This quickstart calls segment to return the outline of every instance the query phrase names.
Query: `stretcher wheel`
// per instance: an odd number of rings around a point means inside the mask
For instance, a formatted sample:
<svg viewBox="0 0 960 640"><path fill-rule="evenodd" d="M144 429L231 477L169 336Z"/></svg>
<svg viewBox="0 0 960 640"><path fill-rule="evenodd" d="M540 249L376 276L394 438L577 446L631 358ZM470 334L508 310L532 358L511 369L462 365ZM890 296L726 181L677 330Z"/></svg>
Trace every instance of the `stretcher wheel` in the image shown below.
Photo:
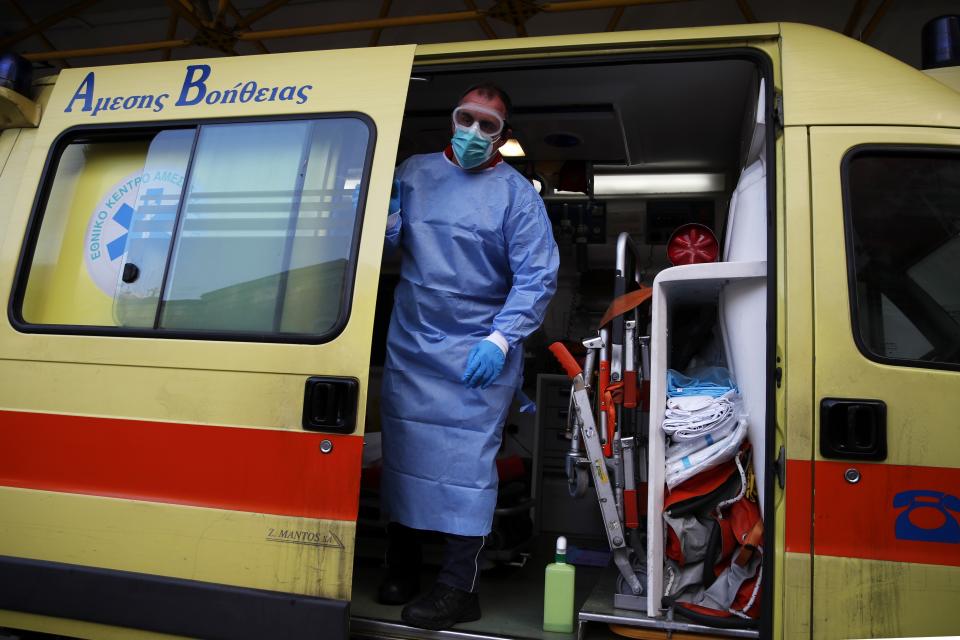
<svg viewBox="0 0 960 640"><path fill-rule="evenodd" d="M589 475L585 469L576 466L573 470L573 478L568 477L568 490L571 497L580 498L585 495L589 486Z"/></svg>
<svg viewBox="0 0 960 640"><path fill-rule="evenodd" d="M642 562L634 558L631 563L635 574L640 582L642 588L640 596L646 594L647 577L645 567ZM616 584L617 593L625 595L634 595L630 587L622 575L618 573Z"/></svg>

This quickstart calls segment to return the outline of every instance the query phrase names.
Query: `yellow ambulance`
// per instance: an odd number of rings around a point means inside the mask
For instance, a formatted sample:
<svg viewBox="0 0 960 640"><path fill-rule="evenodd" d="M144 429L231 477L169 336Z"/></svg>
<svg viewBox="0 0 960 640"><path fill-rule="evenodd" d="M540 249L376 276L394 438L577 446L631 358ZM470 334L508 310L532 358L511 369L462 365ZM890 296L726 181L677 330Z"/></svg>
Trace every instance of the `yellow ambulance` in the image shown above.
<svg viewBox="0 0 960 640"><path fill-rule="evenodd" d="M618 233L628 232L639 249L638 279L667 287L666 237L682 222L704 223L729 245L734 199L755 198L750 264L688 286L715 309L725 287L746 276L762 286L749 348L756 354L751 441L765 530L759 619L743 628L684 623L659 606L663 579L648 581L650 609L625 615L588 608L590 568L578 569L578 637L609 637L605 620L661 638L675 632L762 638L849 638L960 634L960 96L945 71L936 79L858 42L819 28L783 23L325 51L67 69L36 82L29 97L0 88L0 296L7 308L0 335L0 628L91 638L261 638L441 637L401 626L397 610L375 606L377 527L365 527L364 433L377 431L384 333L398 263L382 253L394 165L412 154L441 150L450 136L450 110L464 87L489 79L512 93L518 152L507 160L537 184L550 212L561 253L560 285L542 332L526 345L526 381L539 389L537 421L508 428L508 439L527 448L540 545L552 548L554 532L602 527L577 501L556 492L554 405L546 391L559 372L544 350L548 339L581 340L614 291L611 273ZM456 637L540 639L542 565L503 568L482 596L485 616ZM658 524L663 495L651 490L650 522ZM687 347L679 324L668 360Z"/></svg>

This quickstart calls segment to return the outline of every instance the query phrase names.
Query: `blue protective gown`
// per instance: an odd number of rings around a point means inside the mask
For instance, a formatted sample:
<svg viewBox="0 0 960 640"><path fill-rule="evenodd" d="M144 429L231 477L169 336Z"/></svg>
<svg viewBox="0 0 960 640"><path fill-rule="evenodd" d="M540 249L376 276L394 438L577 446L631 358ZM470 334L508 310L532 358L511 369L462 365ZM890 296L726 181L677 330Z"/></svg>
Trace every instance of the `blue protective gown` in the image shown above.
<svg viewBox="0 0 960 640"><path fill-rule="evenodd" d="M478 172L465 172L440 153L410 157L395 172L401 183L402 222L387 233L387 244L402 249L401 277L396 292L388 336L382 398L383 475L381 488L389 519L414 528L471 536L485 535L490 532L498 485L495 460L509 406L521 381L522 341L541 324L547 304L555 291L559 256L543 202L531 184L505 162ZM486 390L467 388L461 381L470 349L497 329L510 344L502 374Z"/></svg>

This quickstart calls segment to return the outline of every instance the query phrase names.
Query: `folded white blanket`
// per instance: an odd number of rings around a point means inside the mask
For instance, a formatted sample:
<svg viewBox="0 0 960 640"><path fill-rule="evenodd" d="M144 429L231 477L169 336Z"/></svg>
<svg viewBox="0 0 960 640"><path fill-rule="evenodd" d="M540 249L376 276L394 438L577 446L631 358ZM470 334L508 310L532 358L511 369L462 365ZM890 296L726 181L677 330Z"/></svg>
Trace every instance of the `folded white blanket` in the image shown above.
<svg viewBox="0 0 960 640"><path fill-rule="evenodd" d="M721 430L735 424L740 414L741 403L739 394L735 391L731 391L717 398L706 396L692 396L668 398L662 426L664 432L675 441L698 438L715 431Z"/></svg>

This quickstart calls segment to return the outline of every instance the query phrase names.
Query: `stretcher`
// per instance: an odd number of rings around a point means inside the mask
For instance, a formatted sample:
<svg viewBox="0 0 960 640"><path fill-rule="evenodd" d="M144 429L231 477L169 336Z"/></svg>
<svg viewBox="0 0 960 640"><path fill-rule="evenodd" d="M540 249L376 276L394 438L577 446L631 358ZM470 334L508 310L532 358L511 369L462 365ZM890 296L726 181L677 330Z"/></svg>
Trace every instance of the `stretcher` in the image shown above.
<svg viewBox="0 0 960 640"><path fill-rule="evenodd" d="M645 449L641 445L647 439L638 420L649 362L648 350L649 340L638 335L639 308L651 298L652 290L639 284L637 269L637 247L626 232L618 237L614 299L601 320L597 334L583 341L586 352L582 368L564 344L557 342L549 348L572 381L568 429L571 443L565 465L571 496L581 497L586 494L591 476L608 542L618 573L616 598L618 607L640 610L644 607L641 598L645 582L644 557L645 534L640 527L640 511L637 470L645 470Z"/></svg>

